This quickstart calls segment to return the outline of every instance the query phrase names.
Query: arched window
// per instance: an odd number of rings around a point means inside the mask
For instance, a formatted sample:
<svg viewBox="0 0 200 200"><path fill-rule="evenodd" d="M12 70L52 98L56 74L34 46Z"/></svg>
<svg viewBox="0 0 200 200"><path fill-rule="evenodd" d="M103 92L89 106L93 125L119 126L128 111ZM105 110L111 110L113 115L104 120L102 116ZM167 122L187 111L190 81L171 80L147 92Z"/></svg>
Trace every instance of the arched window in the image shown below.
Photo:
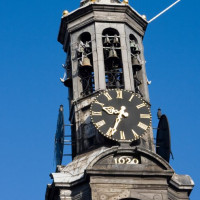
<svg viewBox="0 0 200 200"><path fill-rule="evenodd" d="M103 49L104 57L105 70L106 88L108 89L119 88L123 89L124 87L123 69L122 62L121 50L120 37L119 33L116 29L110 28L108 28L104 30L102 34Z"/></svg>
<svg viewBox="0 0 200 200"><path fill-rule="evenodd" d="M140 50L138 45L138 41L137 40L133 34L130 34L129 39L130 43L130 47L131 57L133 73L134 81L135 92L141 95L142 96L143 96L141 92L140 91L139 87L141 84L142 83L140 79L139 81L138 74L138 73L142 68L142 66L140 56L139 56L141 51Z"/></svg>
<svg viewBox="0 0 200 200"><path fill-rule="evenodd" d="M80 80L82 84L82 89L81 96L86 96L94 92L95 88L94 83L94 74L93 65L92 46L91 37L90 33L86 32L85 32L80 35L79 40L77 53L78 55L79 73Z"/></svg>

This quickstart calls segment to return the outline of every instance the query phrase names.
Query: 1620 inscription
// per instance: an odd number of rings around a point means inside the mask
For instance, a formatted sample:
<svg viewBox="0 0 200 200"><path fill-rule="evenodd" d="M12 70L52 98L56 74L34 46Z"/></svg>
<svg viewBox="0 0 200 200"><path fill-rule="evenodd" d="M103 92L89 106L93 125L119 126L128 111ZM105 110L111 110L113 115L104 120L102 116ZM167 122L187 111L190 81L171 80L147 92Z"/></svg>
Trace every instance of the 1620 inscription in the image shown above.
<svg viewBox="0 0 200 200"><path fill-rule="evenodd" d="M133 158L125 156L120 156L122 157L114 158L115 164L132 164L136 165L139 164L139 160L137 158Z"/></svg>

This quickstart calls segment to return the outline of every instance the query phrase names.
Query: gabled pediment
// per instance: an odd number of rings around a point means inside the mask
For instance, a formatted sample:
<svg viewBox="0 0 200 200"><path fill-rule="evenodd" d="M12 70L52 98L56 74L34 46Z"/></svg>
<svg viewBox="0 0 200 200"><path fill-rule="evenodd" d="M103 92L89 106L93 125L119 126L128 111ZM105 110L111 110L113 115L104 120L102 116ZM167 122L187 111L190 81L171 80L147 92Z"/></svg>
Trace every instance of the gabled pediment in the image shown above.
<svg viewBox="0 0 200 200"><path fill-rule="evenodd" d="M172 176L174 172L170 165L162 158L158 155L152 152L145 149L139 147L122 149L119 147L114 147L104 152L94 159L87 168L87 172L94 174L92 173L110 174L112 171L112 174L117 174L138 175L150 175L167 176Z"/></svg>

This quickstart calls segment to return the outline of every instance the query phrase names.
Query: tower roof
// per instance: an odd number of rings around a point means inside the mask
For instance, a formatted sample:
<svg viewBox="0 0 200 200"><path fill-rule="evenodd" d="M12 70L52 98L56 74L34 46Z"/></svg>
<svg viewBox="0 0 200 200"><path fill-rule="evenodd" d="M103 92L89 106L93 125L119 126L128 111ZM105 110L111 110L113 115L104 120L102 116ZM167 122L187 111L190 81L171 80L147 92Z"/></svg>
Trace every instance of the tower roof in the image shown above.
<svg viewBox="0 0 200 200"><path fill-rule="evenodd" d="M94 2L96 3L103 4L116 4L116 3L120 4L122 2L119 0L81 0L81 6L87 5L91 3L95 3Z"/></svg>

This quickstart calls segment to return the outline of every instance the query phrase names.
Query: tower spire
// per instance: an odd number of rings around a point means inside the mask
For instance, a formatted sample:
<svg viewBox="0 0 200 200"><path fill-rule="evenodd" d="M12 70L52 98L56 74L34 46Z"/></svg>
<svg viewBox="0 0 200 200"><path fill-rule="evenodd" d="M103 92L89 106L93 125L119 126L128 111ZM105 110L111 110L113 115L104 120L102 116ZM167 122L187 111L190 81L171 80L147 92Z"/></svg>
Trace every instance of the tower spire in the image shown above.
<svg viewBox="0 0 200 200"><path fill-rule="evenodd" d="M128 0L82 0L80 8L70 13L64 12L61 22L58 39L67 55L66 62L64 66L64 76L61 82L68 88L69 110L69 117L71 129L71 135L64 135L63 123L58 128L56 143L58 158L63 154L64 137L71 137L70 143L72 150L72 162L66 165L57 165L56 172L51 174L54 183L47 185L46 200L64 200L68 199L79 200L107 200L132 199L165 200L170 199L177 200L188 199L194 185L192 179L188 176L176 174L169 164L170 142L169 125L165 115L160 116L156 143L157 153L155 150L149 94L148 88L149 82L147 78L143 42L143 38L148 24L147 20L128 5ZM62 164L60 158L58 164Z"/></svg>

